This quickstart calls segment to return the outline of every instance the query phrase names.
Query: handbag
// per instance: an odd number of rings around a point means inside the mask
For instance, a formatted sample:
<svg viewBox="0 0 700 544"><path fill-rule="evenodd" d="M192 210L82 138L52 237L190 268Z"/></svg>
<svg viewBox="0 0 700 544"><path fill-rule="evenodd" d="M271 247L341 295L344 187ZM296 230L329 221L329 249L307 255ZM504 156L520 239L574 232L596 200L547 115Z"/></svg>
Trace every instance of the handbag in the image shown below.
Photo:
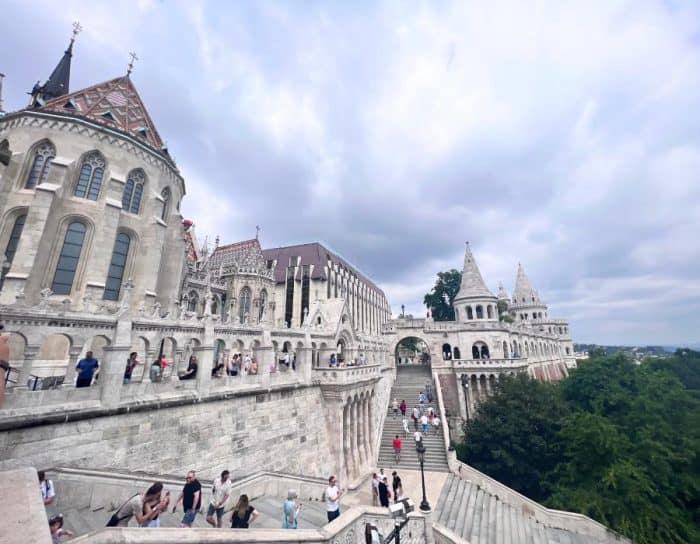
<svg viewBox="0 0 700 544"><path fill-rule="evenodd" d="M117 526L119 522L123 520L132 516L134 514L129 514L125 516L119 517L118 514L123 507L132 499L138 495L137 493L127 499L115 512L110 518L107 523L105 527L113 527Z"/></svg>

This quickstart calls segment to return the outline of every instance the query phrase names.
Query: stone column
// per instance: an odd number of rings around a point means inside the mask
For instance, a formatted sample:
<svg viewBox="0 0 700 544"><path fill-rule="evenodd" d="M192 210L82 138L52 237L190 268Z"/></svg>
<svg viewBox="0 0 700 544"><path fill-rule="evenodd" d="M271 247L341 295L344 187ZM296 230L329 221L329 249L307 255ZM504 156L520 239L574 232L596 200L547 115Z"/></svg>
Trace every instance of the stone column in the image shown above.
<svg viewBox="0 0 700 544"><path fill-rule="evenodd" d="M457 386L458 400L460 413L460 417L465 420L468 418L467 409L467 404L465 388L462 384L461 377L467 375L462 375L456 374L457 382Z"/></svg>
<svg viewBox="0 0 700 544"><path fill-rule="evenodd" d="M142 381L146 381L150 382L150 372L151 366L155 361L158 354L158 351L154 349L148 349L145 355L144 368L142 377Z"/></svg>
<svg viewBox="0 0 700 544"><path fill-rule="evenodd" d="M369 439L369 443L370 455L372 460L378 459L378 447L375 442L375 438L374 411L374 398L371 394L368 400L368 419Z"/></svg>
<svg viewBox="0 0 700 544"><path fill-rule="evenodd" d="M349 480L351 472L351 456L350 435L349 412L349 404L343 404L343 423L342 427L343 447L343 467L345 475L345 480Z"/></svg>
<svg viewBox="0 0 700 544"><path fill-rule="evenodd" d="M72 346L69 350L68 361L64 382L66 384L73 385L75 381L76 377L76 365L80 357L83 352L84 346ZM100 360L100 364L104 363Z"/></svg>
<svg viewBox="0 0 700 544"><path fill-rule="evenodd" d="M101 392L101 402L104 407L111 408L118 407L120 400L120 396L122 388L125 363L131 350L131 338L132 322L128 319L120 319L117 323L116 329L112 339L111 345L104 348L104 361L100 363L99 385Z"/></svg>
<svg viewBox="0 0 700 544"><path fill-rule="evenodd" d="M356 479L359 473L359 466L358 439L357 403L354 399L350 405L349 409L350 427L351 448L352 470L352 478Z"/></svg>
<svg viewBox="0 0 700 544"><path fill-rule="evenodd" d="M196 379L196 387L200 396L206 396L210 392L211 386L211 372L213 367L214 347L214 321L210 318L205 318L204 323L205 327L201 345L193 349L193 352L197 358L198 362L198 369Z"/></svg>
<svg viewBox="0 0 700 544"><path fill-rule="evenodd" d="M313 363L312 358L312 349L308 346L303 348L298 348L297 351L296 371L302 383L311 384L312 368Z"/></svg>
<svg viewBox="0 0 700 544"><path fill-rule="evenodd" d="M362 404L362 420L364 432L364 446L367 469L371 468L374 464L371 449L371 437L369 427L369 397L365 397Z"/></svg>
<svg viewBox="0 0 700 544"><path fill-rule="evenodd" d="M23 364L19 374L18 385L26 385L29 377L32 373L34 361L36 358L40 349L40 346L32 346L26 345L24 352Z"/></svg>

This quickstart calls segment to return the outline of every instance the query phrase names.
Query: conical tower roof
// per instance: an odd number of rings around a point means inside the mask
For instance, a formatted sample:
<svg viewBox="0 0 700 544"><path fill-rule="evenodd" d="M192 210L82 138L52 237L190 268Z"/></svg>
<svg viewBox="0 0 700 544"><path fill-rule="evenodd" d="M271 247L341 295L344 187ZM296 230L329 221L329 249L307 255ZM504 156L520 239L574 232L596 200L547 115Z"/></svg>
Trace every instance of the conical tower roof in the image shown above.
<svg viewBox="0 0 700 544"><path fill-rule="evenodd" d="M466 247L460 288L454 300L472 298L496 298L487 287L482 277L472 253L468 241Z"/></svg>
<svg viewBox="0 0 700 544"><path fill-rule="evenodd" d="M44 101L65 95L69 92L72 51L74 39L72 39L69 46L61 59L41 89L41 94Z"/></svg>
<svg viewBox="0 0 700 544"><path fill-rule="evenodd" d="M532 286L529 279L525 273L524 269L519 262L515 286L513 293L513 302L517 304L526 304L541 303L537 291Z"/></svg>
<svg viewBox="0 0 700 544"><path fill-rule="evenodd" d="M163 142L156 129L129 75L126 75L68 94L54 98L39 106L31 109L35 111L43 111L87 119L113 129L123 132L148 145L167 157Z"/></svg>

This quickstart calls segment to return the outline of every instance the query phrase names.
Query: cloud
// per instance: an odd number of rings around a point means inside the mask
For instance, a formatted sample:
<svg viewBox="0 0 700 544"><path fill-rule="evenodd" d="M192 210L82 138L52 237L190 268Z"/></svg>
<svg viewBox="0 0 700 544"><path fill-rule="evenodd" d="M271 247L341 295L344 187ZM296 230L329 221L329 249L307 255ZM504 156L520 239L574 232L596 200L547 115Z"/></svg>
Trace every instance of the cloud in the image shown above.
<svg viewBox="0 0 700 544"><path fill-rule="evenodd" d="M693 2L580 3L576 5L547 2L440 3L296 4L229 4L218 2L137 2L115 14L113 3L71 0L60 5L43 0L33 4L10 2L0 23L0 47L16 52L7 60L6 101L8 109L21 107L33 82L48 75L66 45L71 22L79 18L86 30L76 43L72 86L85 86L123 73L131 49L140 56L133 79L186 178L188 194L182 210L196 222L199 236L226 242L251 237L259 223L265 246L324 240L384 288L396 313L402 303L410 313L423 314L422 300L439 271L461 266L464 241L469 239L488 286L495 291L500 280L510 289L520 261L554 314L570 318L574 339L587 341L663 343L699 340L697 277L700 255L696 240L700 225L700 119L692 113L700 110L700 6Z"/></svg>

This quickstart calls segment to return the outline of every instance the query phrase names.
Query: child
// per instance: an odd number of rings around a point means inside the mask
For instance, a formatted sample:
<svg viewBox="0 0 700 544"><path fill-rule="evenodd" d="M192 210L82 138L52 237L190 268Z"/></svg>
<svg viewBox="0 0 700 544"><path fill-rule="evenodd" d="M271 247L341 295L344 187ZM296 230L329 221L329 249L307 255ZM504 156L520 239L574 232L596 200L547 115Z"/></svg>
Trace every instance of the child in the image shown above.
<svg viewBox="0 0 700 544"><path fill-rule="evenodd" d="M61 540L61 537L65 536L68 537L73 537L74 533L66 529L63 529L63 516L60 514L54 516L49 519L49 526L52 539L52 544L60 544Z"/></svg>

